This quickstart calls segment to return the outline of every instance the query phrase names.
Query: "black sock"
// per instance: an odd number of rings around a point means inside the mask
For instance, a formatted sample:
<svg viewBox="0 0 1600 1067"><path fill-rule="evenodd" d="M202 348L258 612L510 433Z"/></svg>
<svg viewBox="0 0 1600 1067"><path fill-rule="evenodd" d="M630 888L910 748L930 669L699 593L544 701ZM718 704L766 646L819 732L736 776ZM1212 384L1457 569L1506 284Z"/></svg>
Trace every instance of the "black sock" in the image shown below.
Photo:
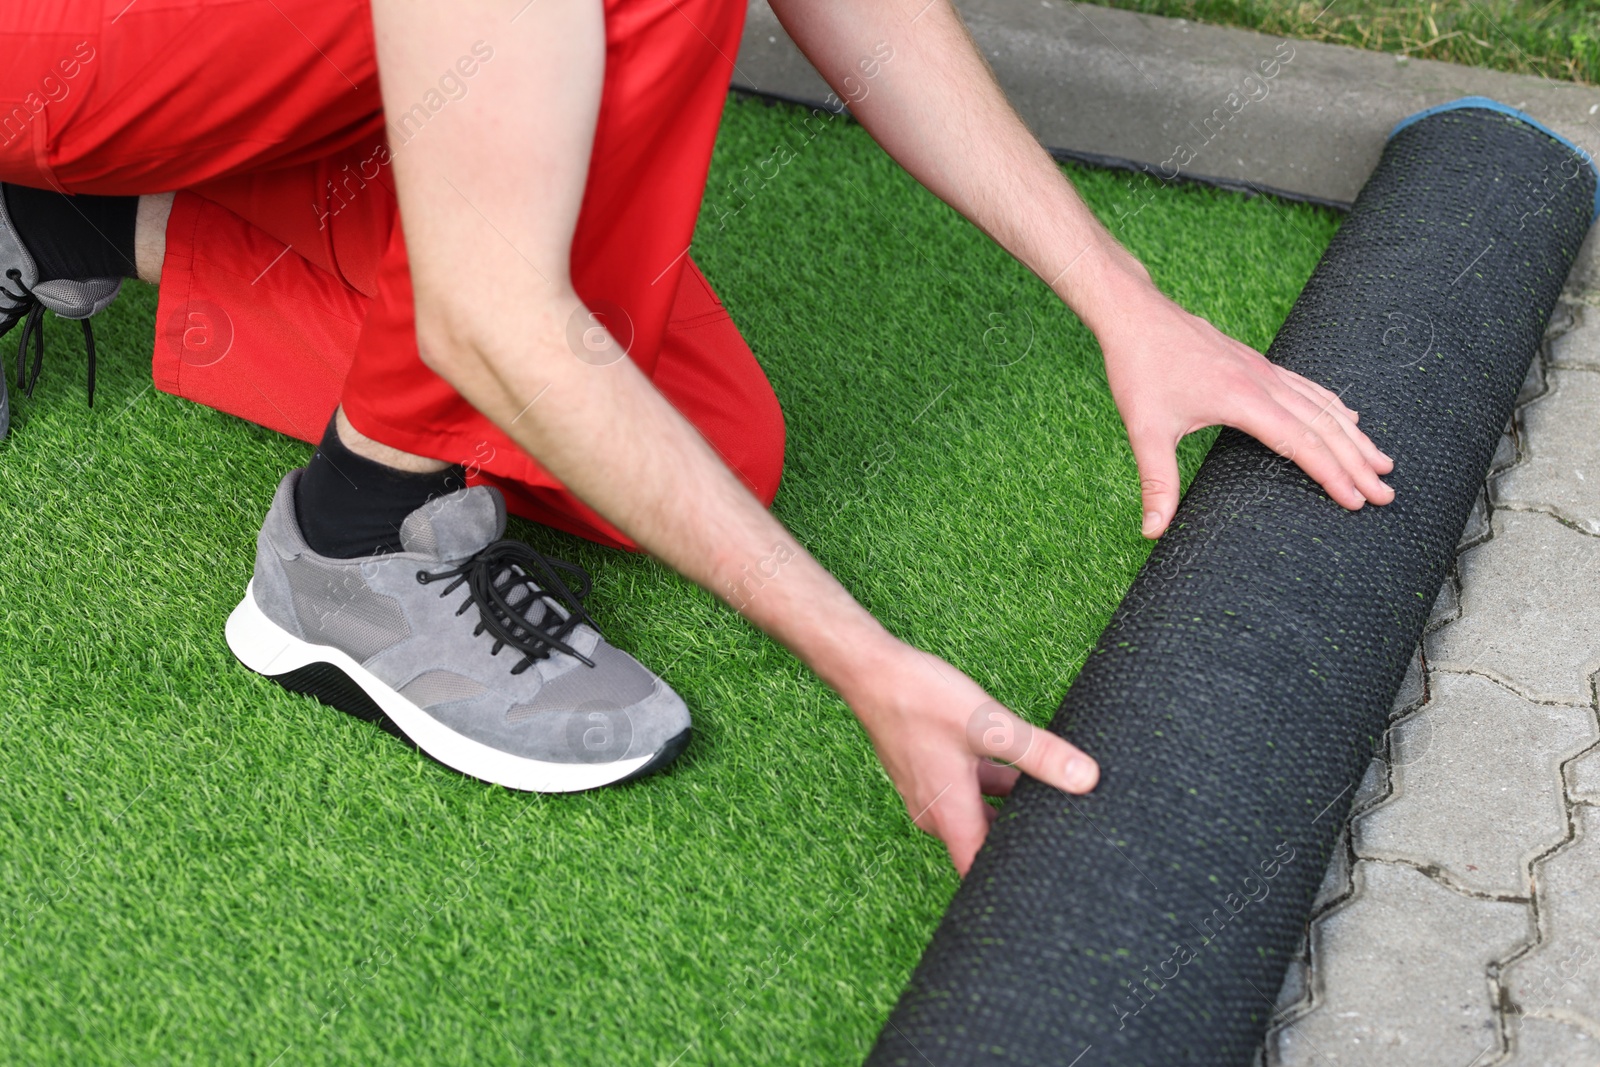
<svg viewBox="0 0 1600 1067"><path fill-rule="evenodd" d="M301 530L310 548L322 556L345 559L401 551L399 528L407 516L431 499L465 487L465 471L459 464L434 473L404 472L355 454L337 437L336 417L328 424L321 445L301 475L295 491L295 504Z"/></svg>
<svg viewBox="0 0 1600 1067"><path fill-rule="evenodd" d="M137 277L134 242L138 197L70 195L6 183L2 187L6 209L22 241L38 267L40 281L64 279L81 281L96 278Z"/></svg>

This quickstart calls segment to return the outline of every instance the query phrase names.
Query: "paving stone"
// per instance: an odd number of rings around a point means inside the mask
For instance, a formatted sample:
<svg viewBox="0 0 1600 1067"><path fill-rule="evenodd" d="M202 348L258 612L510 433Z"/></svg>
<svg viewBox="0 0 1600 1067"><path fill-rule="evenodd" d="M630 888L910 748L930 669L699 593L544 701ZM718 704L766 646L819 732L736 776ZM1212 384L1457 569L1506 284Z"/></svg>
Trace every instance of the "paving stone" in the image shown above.
<svg viewBox="0 0 1600 1067"><path fill-rule="evenodd" d="M1569 762L1566 772L1569 796L1574 801L1592 803L1600 802L1600 746Z"/></svg>
<svg viewBox="0 0 1600 1067"><path fill-rule="evenodd" d="M1456 619L1459 615L1459 606L1458 582L1455 574L1446 576L1425 627L1425 631L1431 631Z"/></svg>
<svg viewBox="0 0 1600 1067"><path fill-rule="evenodd" d="M1425 677L1425 666L1420 642L1417 648L1414 652L1391 710L1391 719L1414 709L1426 696Z"/></svg>
<svg viewBox="0 0 1600 1067"><path fill-rule="evenodd" d="M1357 892L1350 902L1313 924L1313 958L1319 990L1317 1007L1268 1036L1277 1062L1285 1067L1350 1067L1369 1064L1384 1067L1465 1067L1488 1048L1487 1063L1499 1042L1498 1021L1486 975L1488 964L1511 953L1531 936L1531 908L1527 905L1475 898L1456 893L1409 866L1364 861L1357 864Z"/></svg>
<svg viewBox="0 0 1600 1067"><path fill-rule="evenodd" d="M1512 1055L1501 1062L1500 1067L1600 1067L1600 1040L1579 1028L1556 1020L1535 1016L1526 1016L1509 1021L1507 1027L1512 1047Z"/></svg>
<svg viewBox="0 0 1600 1067"><path fill-rule="evenodd" d="M1522 1013L1561 1019L1600 1034L1600 809L1581 804L1575 808L1575 840L1533 865L1539 912L1539 943L1503 970L1502 986Z"/></svg>
<svg viewBox="0 0 1600 1067"><path fill-rule="evenodd" d="M1442 870L1450 884L1478 893L1525 897L1529 894L1528 863L1566 838L1568 828L1561 767L1565 761L1600 739L1591 709L1536 704L1479 675L1437 673L1428 704L1393 728L1398 735L1426 735L1426 750L1418 759L1392 767L1396 796L1360 817L1354 825L1355 852L1361 858L1399 860Z"/></svg>
<svg viewBox="0 0 1600 1067"><path fill-rule="evenodd" d="M1544 340L1549 342L1582 324L1582 305L1566 300L1559 300L1547 324Z"/></svg>
<svg viewBox="0 0 1600 1067"><path fill-rule="evenodd" d="M1536 356L1532 361L1523 383L1515 399L1515 404L1519 406L1523 405L1542 394L1546 388L1546 372L1542 360Z"/></svg>
<svg viewBox="0 0 1600 1067"><path fill-rule="evenodd" d="M1570 300L1594 306L1600 306L1600 228L1592 227L1580 249L1576 261L1568 277L1564 295Z"/></svg>
<svg viewBox="0 0 1600 1067"><path fill-rule="evenodd" d="M1356 791L1351 807L1352 813L1359 813L1388 798L1390 789L1389 764L1383 757L1375 757L1370 763Z"/></svg>
<svg viewBox="0 0 1600 1067"><path fill-rule="evenodd" d="M1516 437L1513 432L1507 431L1501 437L1494 455L1491 460L1490 469L1490 474L1496 474L1514 465L1519 458L1519 454Z"/></svg>
<svg viewBox="0 0 1600 1067"><path fill-rule="evenodd" d="M1410 714L1397 719L1390 727L1388 736L1390 796L1398 796L1404 787L1405 777L1394 774L1394 769L1403 768L1422 761L1427 755L1433 744L1433 722L1431 718L1419 719L1419 715L1426 705L1421 705Z"/></svg>
<svg viewBox="0 0 1600 1067"><path fill-rule="evenodd" d="M1392 724L1386 733L1384 751L1370 762L1353 799L1351 809L1351 818L1390 798L1393 783L1389 772L1390 762L1395 756L1395 736ZM1390 712L1391 724L1416 710L1427 697L1425 662L1420 643L1408 665ZM1348 870L1343 880L1348 883Z"/></svg>
<svg viewBox="0 0 1600 1067"><path fill-rule="evenodd" d="M1425 653L1431 673L1473 671L1493 677L1532 699L1551 703L1588 704L1591 698L1588 678L1600 668L1600 577L1600 538L1584 535L1541 513L1495 510L1491 539L1459 556L1461 617L1425 638Z"/></svg>
<svg viewBox="0 0 1600 1067"><path fill-rule="evenodd" d="M1549 363L1554 368L1600 369L1600 311L1580 305L1562 304L1552 317L1551 328L1565 327L1548 340Z"/></svg>
<svg viewBox="0 0 1600 1067"><path fill-rule="evenodd" d="M1275 1018L1287 1020L1299 1012L1311 996L1307 938L1303 935L1292 956L1275 1004L1274 1014Z"/></svg>
<svg viewBox="0 0 1600 1067"><path fill-rule="evenodd" d="M1311 913L1314 917L1327 910L1341 899L1349 894L1352 889L1349 840L1349 828L1348 823L1341 831L1333 850L1327 871L1312 904Z"/></svg>
<svg viewBox="0 0 1600 1067"><path fill-rule="evenodd" d="M1600 533L1600 431L1600 372L1581 370L1551 370L1549 392L1530 404L1522 413L1528 441L1525 461L1494 479L1495 502L1508 506L1549 510L1590 533Z"/></svg>
<svg viewBox="0 0 1600 1067"><path fill-rule="evenodd" d="M1486 491L1481 490L1470 511L1457 546L1458 553L1481 542L1490 534L1490 507Z"/></svg>

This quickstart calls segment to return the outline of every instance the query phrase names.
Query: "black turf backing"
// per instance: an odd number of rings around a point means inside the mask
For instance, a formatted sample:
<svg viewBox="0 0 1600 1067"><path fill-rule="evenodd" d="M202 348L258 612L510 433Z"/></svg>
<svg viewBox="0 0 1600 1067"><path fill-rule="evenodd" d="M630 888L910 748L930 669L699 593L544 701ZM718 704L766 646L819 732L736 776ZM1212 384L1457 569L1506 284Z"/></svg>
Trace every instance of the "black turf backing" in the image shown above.
<svg viewBox="0 0 1600 1067"><path fill-rule="evenodd" d="M1499 112L1474 109L1434 114L1397 133L1269 350L1271 358L1341 393L1374 440L1396 460L1394 504L1346 513L1285 459L1239 433L1225 430L1049 727L1099 758L1104 774L1095 793L1076 799L1026 779L1005 807L868 1060L873 1067L944 1067L957 1064L1102 1065L1247 1064L1258 1045L1359 777L1366 768L1521 383L1592 216L1594 172L1548 135Z"/></svg>

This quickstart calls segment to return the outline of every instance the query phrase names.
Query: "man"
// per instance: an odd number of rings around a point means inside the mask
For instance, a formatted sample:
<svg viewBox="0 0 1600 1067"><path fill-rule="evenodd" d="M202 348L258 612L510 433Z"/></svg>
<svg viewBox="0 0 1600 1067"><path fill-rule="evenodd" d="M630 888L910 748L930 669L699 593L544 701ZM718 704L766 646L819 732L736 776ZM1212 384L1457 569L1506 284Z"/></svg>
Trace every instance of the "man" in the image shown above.
<svg viewBox="0 0 1600 1067"><path fill-rule="evenodd" d="M519 789L569 790L626 779L668 762L688 739L688 710L658 678L603 640L582 607L586 575L501 537L506 509L609 544L642 548L731 603L830 683L856 712L918 825L939 835L964 873L994 813L981 796L1007 792L1021 772L1076 793L1093 788L1099 771L1090 756L997 708L961 671L890 636L767 512L782 468L782 420L765 378L688 254L745 0L371 0L262 0L209 7L198 0L51 0L0 12L0 101L21 101L0 124L0 269L28 341L45 306L84 320L109 302L124 275L161 285L154 374L161 388L321 443L308 466L285 477L259 535L254 580L226 626L230 647L252 669L397 730L447 766ZM1145 535L1160 536L1178 504L1177 440L1197 428L1222 422L1251 433L1296 462L1348 509L1393 498L1380 476L1392 467L1333 394L1270 363L1170 302L1094 219L1006 103L947 0L775 0L785 26L884 149L1031 269L1095 331L1142 476ZM888 48L866 96L847 87ZM747 575L782 573L748 597Z"/></svg>

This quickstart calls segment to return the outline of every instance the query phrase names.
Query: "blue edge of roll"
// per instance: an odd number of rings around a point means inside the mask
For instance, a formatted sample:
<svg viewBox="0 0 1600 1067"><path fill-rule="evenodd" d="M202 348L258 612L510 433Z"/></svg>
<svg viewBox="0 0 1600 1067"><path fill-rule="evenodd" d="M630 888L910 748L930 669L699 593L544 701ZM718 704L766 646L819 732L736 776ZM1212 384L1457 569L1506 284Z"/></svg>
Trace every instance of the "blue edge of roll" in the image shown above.
<svg viewBox="0 0 1600 1067"><path fill-rule="evenodd" d="M1093 1067L1093 1062L1103 1062L1095 1045L1083 1046L1081 1030L1074 1036L1073 1031L1077 1029L1066 1017L1040 1019L1037 1011L1050 1005L1059 1008L1066 1003L1086 1004L1088 997L1123 994L1121 989L1099 989L1080 995L1063 986L1071 983L1074 967L1070 962L1071 956L1078 953L1097 954L1102 948L1073 942L1068 936L1074 923L1089 923L1081 929L1091 930L1113 920L1104 914L1103 906L1087 901L1068 901L1060 905L1060 913L1031 921L1016 921L1027 909L1018 910L1020 905L1043 899L1037 895L1057 876L1051 874L1049 866L1023 869L1026 878L1020 878L1014 861L1018 858L1017 848L1025 843L1049 842L1054 860L1083 864L1090 861L1084 850L1102 843L1091 834L1077 838L1050 830L1041 837L1038 833L1027 839L1013 834L1001 845L996 846L993 833L990 842L980 853L979 860L967 882L979 882L983 885L963 885L963 892L958 894L916 973L912 978L893 1016L887 1022L878 1044L868 1061L869 1067L892 1064L913 1067L924 1063L944 1067L948 1064L986 1063L1043 1064L1065 1065L1070 1061L1079 1067ZM1389 133L1387 141L1392 143L1396 135L1427 118L1447 112L1470 110L1486 111L1508 116L1542 134L1566 149L1594 177L1594 195L1587 225L1591 226L1600 216L1600 169L1588 151L1520 110L1486 97L1469 96L1420 111L1402 120ZM1498 380L1493 387L1503 397L1490 406L1502 420L1487 428L1493 433L1474 446L1485 470L1503 419L1499 412L1510 413L1511 397L1522 378L1522 371L1511 365L1516 360L1502 360L1496 373ZM1476 476L1476 488L1457 486L1452 502L1434 501L1450 516L1437 524L1442 527L1460 519L1453 533L1433 532L1428 535L1435 541L1434 553L1444 559L1454 555L1448 547L1454 545L1466 518L1470 498L1462 497L1469 490L1474 496L1483 483L1481 470ZM1044 992L1042 1000L1036 999L1031 1003L1021 987L1014 983L1007 989L991 989L987 981L994 976L997 961L1009 957L1019 964L1018 951L1027 962L1020 965L1031 981ZM1316 318L1314 325L1345 323L1360 321L1363 315L1370 317L1372 308L1358 306L1347 308L1329 305L1324 294L1315 316L1302 316L1296 327L1303 342L1308 334L1307 318ZM1219 1049L1211 1053L1192 1047L1180 1049L1167 1048L1162 1055L1161 1062L1212 1063L1236 1062L1240 1047L1234 1044L1232 1052L1224 1053ZM1014 813L1008 810L1019 806L1015 796L1002 811L1001 821L1017 817L1044 817L1048 823L1049 814L1042 805L1047 802L1042 794L1055 792L1025 782L1027 795L1020 806L1024 810ZM1189 1012L1185 1025L1192 1026L1208 1017L1214 1022L1220 1021L1217 1014L1237 1010L1237 1004L1207 1003L1202 999L1200 1003L1183 1009ZM1242 436L1225 430L1207 463L1226 445L1232 456L1220 457L1224 467L1254 445ZM1583 233L1578 218L1572 218L1573 226L1562 239L1568 270L1576 253L1576 242L1581 242ZM1142 783L1126 777L1102 783L1101 790L1134 788L1136 795L1145 796L1138 791ZM1148 702L1153 694L1139 691L1148 688L1149 678L1143 684L1135 680L1127 691L1127 699ZM1105 829L1097 829L1107 849L1121 855L1124 848L1133 848L1127 841L1113 841ZM1272 492L1281 493L1287 483L1276 474L1268 475L1262 466L1258 475L1264 482L1273 483ZM1208 514L1215 515L1217 510L1206 511L1217 501L1207 500L1194 515L1201 527L1205 526ZM1124 907L1128 898L1144 893L1146 885L1128 875L1131 891L1122 898ZM1387 529L1391 536L1398 527L1380 522L1370 523L1366 529L1381 537ZM1535 332L1522 334L1520 344L1535 345L1545 320L1541 319ZM1130 994L1125 1001L1132 1012L1112 1007L1124 1015L1138 1015L1138 1002ZM1504 328L1508 321L1523 321L1520 309L1514 316L1508 308L1499 324ZM1409 607L1404 610L1414 615L1419 609L1422 613L1413 620L1420 635L1424 608ZM1464 358L1479 358L1473 347L1474 341L1465 341ZM1478 307L1478 314L1492 319L1496 312L1493 308ZM1169 715L1167 722L1176 738L1183 724L1172 721ZM1308 893L1304 898L1301 922L1309 912L1311 897ZM1064 703L1050 729L1055 730L1069 704ZM1552 305L1560 285L1559 279L1554 282L1556 288L1545 293ZM1404 271L1430 269L1412 262L1400 268ZM1436 433L1442 424L1425 420L1421 424ZM1292 313L1280 336L1289 331L1297 316ZM1008 910L1012 918L995 921L993 916ZM1094 750L1093 733L1085 739L1085 747ZM1059 898L1065 887L1058 885L1049 890ZM1142 980L1138 992L1141 997L1149 997ZM1582 201L1570 204L1574 214L1581 209ZM1144 883L1155 889L1149 877L1140 871ZM1398 216L1395 225L1402 226L1409 220ZM1073 883L1073 876L1065 879L1068 883L1084 885L1082 878ZM984 853L993 853L997 847L1003 848L1001 853L985 857ZM1441 368L1448 373L1449 364L1434 369L1434 377ZM1117 624L1117 616L1107 628L1108 634ZM1111 825L1110 833L1115 837L1120 828ZM1434 247L1434 253L1449 252L1446 248ZM1113 1054L1112 1060L1120 1064L1125 1060ZM1035 944L1028 942L1031 937L1043 938ZM1179 959L1180 966L1189 966L1188 960ZM1162 811L1151 811L1156 818L1162 817ZM1422 210L1421 216L1433 215L1432 211ZM1456 464L1464 473L1467 463ZM1584 171L1580 169L1568 177L1576 177ZM1455 146L1447 151L1460 152L1460 146ZM1208 753L1200 752L1195 757L1203 759ZM936 971L941 976L937 981L931 977ZM1291 689L1284 699L1289 699L1295 694ZM1157 993L1161 997L1184 995ZM1169 1014L1168 1019L1179 1021L1178 1016ZM1393 679L1397 688L1400 680L1397 674ZM1340 560L1340 567L1346 566L1349 560ZM1084 812L1076 811L1081 818L1088 819ZM1149 988L1156 991L1161 988L1158 983ZM1144 1056L1137 1062L1153 1062ZM1465 475L1458 472L1456 476L1459 482ZM1364 413L1368 410L1364 405L1357 404ZM1259 1006L1249 1010L1259 1014ZM1151 1022L1159 1030L1163 1024ZM1125 1020L1118 1020L1118 1031ZM1430 333L1428 345L1434 344ZM1526 369L1526 359L1519 367ZM1306 367L1296 367L1304 374ZM1014 968L1012 978L1019 977ZM1437 358L1445 358L1442 350ZM1132 983L1124 983L1133 991ZM1388 344L1386 332L1383 344ZM1120 773L1128 775L1125 767ZM1380 419L1382 405L1378 405ZM1353 642L1356 635L1348 635ZM1083 973L1092 975L1092 969Z"/></svg>
<svg viewBox="0 0 1600 1067"><path fill-rule="evenodd" d="M1470 109L1486 110L1510 116L1538 130L1566 147L1596 174L1597 179L1594 212L1591 220L1600 219L1600 173L1590 153L1577 144L1526 113L1488 97L1476 96L1466 96L1447 103L1424 109L1403 119L1390 130L1387 138L1392 139L1396 134L1419 121L1433 115L1455 110Z"/></svg>

